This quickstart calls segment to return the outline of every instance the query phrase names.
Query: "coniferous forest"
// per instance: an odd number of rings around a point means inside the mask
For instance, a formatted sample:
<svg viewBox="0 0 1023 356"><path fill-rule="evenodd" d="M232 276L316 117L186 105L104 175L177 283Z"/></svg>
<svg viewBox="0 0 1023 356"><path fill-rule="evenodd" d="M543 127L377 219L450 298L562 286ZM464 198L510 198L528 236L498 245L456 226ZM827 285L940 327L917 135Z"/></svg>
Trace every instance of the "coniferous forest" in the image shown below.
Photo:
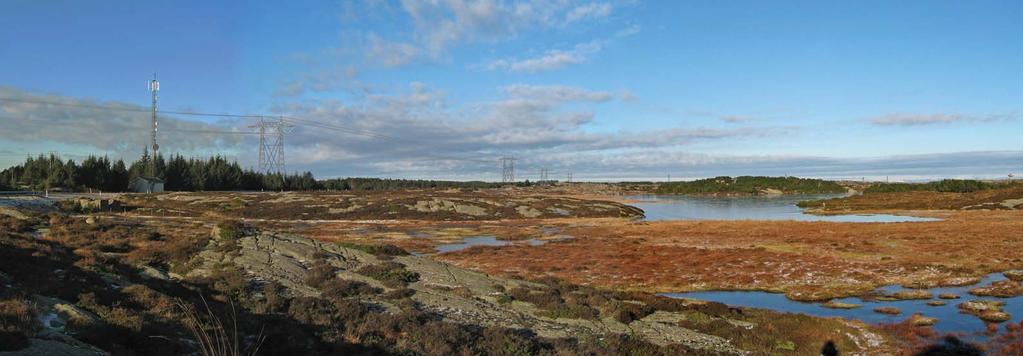
<svg viewBox="0 0 1023 356"><path fill-rule="evenodd" d="M217 191L240 190L252 191L267 190L382 190L416 188L479 188L498 187L500 183L364 178L336 178L317 181L311 172L288 174L266 173L243 168L236 162L219 155L206 158L186 158L180 155L174 155L167 159L160 155L152 156L146 150L140 158L130 163L119 160L114 161L105 156L89 156L80 162L69 159L65 160L56 155L29 157L22 163L0 171L0 190L45 190L121 192L127 190L132 179L141 176L162 178L165 182L165 191Z"/></svg>

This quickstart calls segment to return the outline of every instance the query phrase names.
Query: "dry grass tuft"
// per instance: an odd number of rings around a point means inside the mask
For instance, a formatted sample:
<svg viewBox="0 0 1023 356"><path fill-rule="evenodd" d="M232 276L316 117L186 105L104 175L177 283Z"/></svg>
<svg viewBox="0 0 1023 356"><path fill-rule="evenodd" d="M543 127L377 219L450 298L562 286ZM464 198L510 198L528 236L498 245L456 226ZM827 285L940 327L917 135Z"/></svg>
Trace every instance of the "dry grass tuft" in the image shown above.
<svg viewBox="0 0 1023 356"><path fill-rule="evenodd" d="M265 337L261 334L257 337L255 343L245 348L242 347L242 340L238 333L237 316L233 302L230 305L230 331L225 325L215 314L203 297L204 314L200 312L192 305L178 299L178 305L184 316L184 323L195 339L203 356L231 356L256 355Z"/></svg>

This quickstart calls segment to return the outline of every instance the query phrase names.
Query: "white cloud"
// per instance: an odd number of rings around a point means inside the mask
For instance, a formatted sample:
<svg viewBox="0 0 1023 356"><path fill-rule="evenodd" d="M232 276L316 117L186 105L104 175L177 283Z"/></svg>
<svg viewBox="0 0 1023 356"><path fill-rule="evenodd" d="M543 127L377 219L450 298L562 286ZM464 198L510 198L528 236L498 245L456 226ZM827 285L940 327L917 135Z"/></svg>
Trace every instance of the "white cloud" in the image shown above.
<svg viewBox="0 0 1023 356"><path fill-rule="evenodd" d="M600 51L604 46L603 41L594 40L589 42L578 44L568 50L550 50L537 57L521 59L499 59L491 62L485 67L489 70L507 70L515 72L522 72L533 73L543 71L549 71L559 69L570 65L579 64L585 62L589 56Z"/></svg>
<svg viewBox="0 0 1023 356"><path fill-rule="evenodd" d="M354 66L337 66L330 68L326 68L306 73L299 78L283 84L283 86L277 89L273 94L280 97L291 97L300 95L306 91L321 92L333 91L339 89L356 87L360 84L356 78L358 72Z"/></svg>
<svg viewBox="0 0 1023 356"><path fill-rule="evenodd" d="M713 118L725 123L734 124L743 124L775 116L773 114L766 112L761 112L754 115L745 115L727 114L718 112L702 110L690 110L684 114L702 117L708 117Z"/></svg>
<svg viewBox="0 0 1023 356"><path fill-rule="evenodd" d="M149 142L150 118L147 107L118 102L106 102L55 95L39 94L13 88L0 88L0 97L21 100L28 102L0 102L0 139L28 144L44 144L50 146L68 145L87 148L94 153L109 153L117 157L137 157ZM245 126L246 122L223 122L214 124L184 119L176 115L160 114L159 119L159 141L163 153L206 154L236 149L249 136L241 133L252 133ZM54 102L62 105L44 104Z"/></svg>
<svg viewBox="0 0 1023 356"><path fill-rule="evenodd" d="M755 120L751 117L747 116L729 115L721 116L720 115L719 119L727 123L746 123Z"/></svg>
<svg viewBox="0 0 1023 356"><path fill-rule="evenodd" d="M589 3L572 8L566 15L564 23L569 24L580 21L590 19L597 19L606 17L612 12L612 6L608 3Z"/></svg>
<svg viewBox="0 0 1023 356"><path fill-rule="evenodd" d="M390 42L382 39L373 33L368 36L369 47L367 53L367 60L371 63L377 63L389 67L396 67L408 64L420 55L421 50L415 46L408 43Z"/></svg>
<svg viewBox="0 0 1023 356"><path fill-rule="evenodd" d="M612 11L612 5L605 3L592 3L578 4L574 1L551 1L541 0L519 1L487 0L474 1L454 0L403 0L400 7L402 12L411 19L412 29L408 38L385 39L376 34L369 34L367 38L370 45L370 52L380 52L380 58L393 67L410 63L416 58L425 57L433 59L440 58L453 46L466 43L491 42L512 38L525 31L533 31L567 25L579 21L607 17Z"/></svg>
<svg viewBox="0 0 1023 356"><path fill-rule="evenodd" d="M499 98L452 107L448 104L446 94L420 83L414 83L397 93L369 96L365 102L312 101L277 108L288 115L315 120L345 130L341 131L316 127L298 127L288 140L294 144L287 149L303 156L288 160L301 163L306 167L319 167L329 172L346 172L352 174L424 177L442 171L447 178L471 176L493 171L496 157L507 155L531 157L525 167L542 159L554 166L562 159L572 161L576 157L590 157L595 165L607 169L601 161L625 151L669 150L702 142L765 137L785 134L789 128L676 128L615 132L593 132L588 129L594 118L593 107L620 98L619 94L567 86L518 84L497 88Z"/></svg>
<svg viewBox="0 0 1023 356"><path fill-rule="evenodd" d="M756 155L740 156L688 153L681 148L701 142L723 142L789 135L793 127L674 128L598 133L587 128L595 115L586 108L613 100L617 94L565 86L510 85L498 89L498 99L452 108L446 102L448 94L415 81L395 94L369 96L359 102L343 103L333 100L309 101L281 106L276 111L291 116L320 123L300 125L286 139L286 152L291 169L311 169L319 176L378 176L457 179L499 179L499 164L493 159L506 154L520 157L520 176L526 178L539 167L550 167L560 172L574 171L576 179L650 179L672 172L673 176L698 177L747 174L846 177L939 177L943 176L1002 177L1023 165L1022 152L970 152L858 159L797 156ZM134 159L148 140L148 115L144 112L5 102L0 103L0 144L15 142L15 146L0 146L0 151L19 152L17 143L42 143L67 147L93 147L99 152ZM164 153L203 154L234 152L255 152L256 142L253 136L210 133L206 131L246 131L246 122L203 123L166 115L161 118L161 140ZM145 107L115 102L104 102L53 95L43 95L10 88L0 88L0 97L40 101L53 101L74 105L94 105L145 111ZM242 165L255 166L255 158L248 155L241 157Z"/></svg>
<svg viewBox="0 0 1023 356"><path fill-rule="evenodd" d="M978 116L950 113L926 114L914 114L894 113L871 118L869 121L875 125L884 126L917 126L966 122L981 123L1014 120L1021 116L1018 114L999 114L983 116Z"/></svg>
<svg viewBox="0 0 1023 356"><path fill-rule="evenodd" d="M635 24L630 26L616 32L615 37L620 38L632 36L637 34L641 32L641 27Z"/></svg>
<svg viewBox="0 0 1023 356"><path fill-rule="evenodd" d="M614 95L608 92L591 91L579 88L564 86L555 86L527 85L517 84L503 87L502 91L512 98L522 98L549 101L553 103L560 103L576 101L605 102L614 98Z"/></svg>

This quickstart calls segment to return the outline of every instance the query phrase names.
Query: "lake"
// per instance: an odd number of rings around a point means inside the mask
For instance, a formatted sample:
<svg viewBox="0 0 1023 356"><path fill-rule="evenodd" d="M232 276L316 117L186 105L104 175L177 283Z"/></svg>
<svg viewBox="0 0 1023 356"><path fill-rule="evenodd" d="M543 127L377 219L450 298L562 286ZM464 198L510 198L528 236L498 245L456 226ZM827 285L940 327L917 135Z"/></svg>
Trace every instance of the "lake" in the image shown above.
<svg viewBox="0 0 1023 356"><path fill-rule="evenodd" d="M801 201L827 199L846 196L846 194L816 194L812 195L750 196L734 197L710 197L663 195L645 195L629 196L625 198L638 201L628 204L644 210L646 220L780 220L847 222L854 223L879 222L909 222L936 221L941 219L884 214L814 215L805 213L796 204Z"/></svg>

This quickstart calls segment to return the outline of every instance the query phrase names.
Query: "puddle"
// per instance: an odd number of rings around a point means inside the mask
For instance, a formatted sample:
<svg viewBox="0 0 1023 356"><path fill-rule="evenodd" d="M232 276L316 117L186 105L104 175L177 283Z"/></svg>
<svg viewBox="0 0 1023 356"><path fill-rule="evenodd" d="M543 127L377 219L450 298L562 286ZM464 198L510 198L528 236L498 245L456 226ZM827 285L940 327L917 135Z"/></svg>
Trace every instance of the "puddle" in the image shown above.
<svg viewBox="0 0 1023 356"><path fill-rule="evenodd" d="M467 237L459 242L448 244L443 244L436 247L436 253L442 253L453 252L467 249L474 246L505 246L515 244L527 244L531 246L539 246L552 241L557 241L574 238L566 235L559 236L553 239L545 240L536 239L536 238L525 240L511 241L499 240L494 236L488 235L486 236L481 236Z"/></svg>
<svg viewBox="0 0 1023 356"><path fill-rule="evenodd" d="M846 196L846 194L816 194L812 195L797 195L737 197L705 197L662 195L649 195L629 196L625 198L639 201L630 204L645 211L645 220L769 220L823 221L860 223L875 222L910 222L937 221L941 219L883 214L832 215L828 216L807 214L795 204L801 201L827 199Z"/></svg>
<svg viewBox="0 0 1023 356"><path fill-rule="evenodd" d="M979 297L968 294L969 289L1006 279L1001 273L986 275L981 282L970 286L927 289L934 294L934 299L926 300L880 301L866 301L856 297L836 299L837 302L859 304L863 306L853 309L832 309L823 307L820 303L806 303L789 300L782 294L753 291L715 291L680 293L665 293L660 295L676 298L683 298L713 301L735 306L767 309L784 312L799 313L822 317L838 317L861 320L870 323L894 323L903 321L914 313L920 313L926 316L938 318L939 322L932 327L936 330L945 333L963 333L968 338L979 340L986 338L983 334L986 330L985 322L975 316L958 312L958 304L971 300L997 300L1005 302L1004 311L1012 316L1011 322L1019 322L1023 316L1023 296L1010 298ZM952 293L960 296L960 299L945 300L946 306L929 306L926 302L937 299L940 293ZM901 310L900 315L886 315L872 311L879 307L895 307ZM878 290L888 293L893 293L905 289L899 286L888 286ZM999 329L1004 330L1004 326L999 323Z"/></svg>
<svg viewBox="0 0 1023 356"><path fill-rule="evenodd" d="M509 241L499 240L494 236L479 236L475 237L466 237L460 242L449 244L438 245L436 248L437 253L443 253L463 250L475 246L504 246L512 243Z"/></svg>
<svg viewBox="0 0 1023 356"><path fill-rule="evenodd" d="M50 329L59 331L63 331L65 324L60 316L55 313L51 312L52 313L42 314L37 317L43 327Z"/></svg>

